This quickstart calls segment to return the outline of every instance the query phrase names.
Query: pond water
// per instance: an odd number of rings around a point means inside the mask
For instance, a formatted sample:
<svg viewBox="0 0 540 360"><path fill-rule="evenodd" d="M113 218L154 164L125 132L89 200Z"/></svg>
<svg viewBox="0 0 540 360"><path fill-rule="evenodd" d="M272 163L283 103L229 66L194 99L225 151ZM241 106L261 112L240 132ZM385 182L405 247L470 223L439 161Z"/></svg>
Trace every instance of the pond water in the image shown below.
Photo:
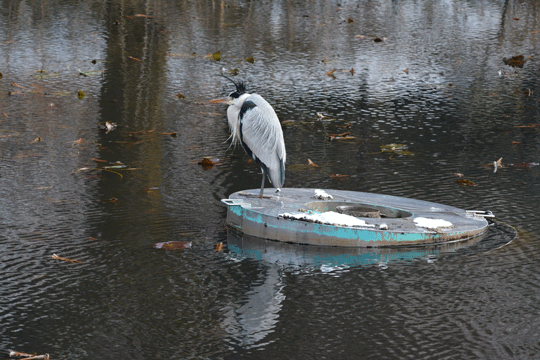
<svg viewBox="0 0 540 360"><path fill-rule="evenodd" d="M540 356L540 169L539 98L540 2L536 1L291 1L48 1L3 0L0 5L0 358L7 357L7 349L49 355L54 359L159 359L212 358L395 359L536 358ZM260 186L260 171L240 148L229 147L225 105L210 102L234 90L221 73L246 82L249 91L260 94L274 107L282 123L287 150L286 187L354 190L414 198L469 209L491 209L499 222L516 228L519 234L509 245L490 251L427 252L412 259L367 263L351 261L324 263L296 262L288 256L299 248L280 248L284 258L238 256L233 250L238 239L225 231L226 208L219 200L236 191ZM191 241L191 248L173 251L152 248L156 242ZM209 169L197 164L207 156L222 161ZM403 144L407 151L381 151L388 144ZM502 60L523 54L522 62L509 66ZM354 137L348 140L329 140L334 133ZM81 262L75 263L52 258L53 254ZM103 129L108 121L117 125L111 132ZM503 168L492 166L500 157Z"/></svg>

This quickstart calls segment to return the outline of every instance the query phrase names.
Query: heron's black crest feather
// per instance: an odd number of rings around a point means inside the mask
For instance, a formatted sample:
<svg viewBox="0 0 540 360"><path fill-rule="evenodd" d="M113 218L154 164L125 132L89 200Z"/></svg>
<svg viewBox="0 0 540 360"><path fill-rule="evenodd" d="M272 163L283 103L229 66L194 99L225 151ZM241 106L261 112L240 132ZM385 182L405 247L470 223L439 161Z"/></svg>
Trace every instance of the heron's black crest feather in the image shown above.
<svg viewBox="0 0 540 360"><path fill-rule="evenodd" d="M240 80L237 82L230 78L226 76L221 74L220 76L221 76L232 82L235 85L236 89L236 93L239 95L246 93L246 88L244 83Z"/></svg>

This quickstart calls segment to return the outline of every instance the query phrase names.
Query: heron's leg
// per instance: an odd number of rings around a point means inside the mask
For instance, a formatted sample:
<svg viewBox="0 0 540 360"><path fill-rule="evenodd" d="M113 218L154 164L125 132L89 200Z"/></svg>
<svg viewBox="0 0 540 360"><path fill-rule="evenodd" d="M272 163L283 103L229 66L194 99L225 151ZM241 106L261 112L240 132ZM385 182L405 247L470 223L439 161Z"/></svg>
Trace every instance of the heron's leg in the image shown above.
<svg viewBox="0 0 540 360"><path fill-rule="evenodd" d="M263 169L261 169L262 171L262 181L260 195L260 196L258 197L263 198L264 185L265 181L265 173Z"/></svg>

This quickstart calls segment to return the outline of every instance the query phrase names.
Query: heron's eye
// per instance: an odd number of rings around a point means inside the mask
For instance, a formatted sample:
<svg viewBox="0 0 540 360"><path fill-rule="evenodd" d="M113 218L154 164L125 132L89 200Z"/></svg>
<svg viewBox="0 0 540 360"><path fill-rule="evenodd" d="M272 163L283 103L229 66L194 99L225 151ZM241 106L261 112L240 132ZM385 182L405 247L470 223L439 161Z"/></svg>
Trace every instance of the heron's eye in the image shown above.
<svg viewBox="0 0 540 360"><path fill-rule="evenodd" d="M238 92L235 91L235 92L230 93L229 96L236 99L237 98L239 98L240 94L239 96Z"/></svg>

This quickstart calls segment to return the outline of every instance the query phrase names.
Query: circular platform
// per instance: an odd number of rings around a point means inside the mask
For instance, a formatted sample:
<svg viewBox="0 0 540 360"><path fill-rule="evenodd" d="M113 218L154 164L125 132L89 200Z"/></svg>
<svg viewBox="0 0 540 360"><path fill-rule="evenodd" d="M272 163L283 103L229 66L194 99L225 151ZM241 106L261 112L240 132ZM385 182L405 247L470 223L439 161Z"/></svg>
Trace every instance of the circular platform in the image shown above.
<svg viewBox="0 0 540 360"><path fill-rule="evenodd" d="M485 217L492 216L489 212L479 211L469 211L436 203L386 195L348 191L286 188L277 193L273 193L268 188L264 198L259 198L259 188L237 192L222 200L227 206L227 224L234 229L245 234L261 238L292 243L326 246L359 247L377 247L423 245L466 240L482 234L487 231L489 224Z"/></svg>

